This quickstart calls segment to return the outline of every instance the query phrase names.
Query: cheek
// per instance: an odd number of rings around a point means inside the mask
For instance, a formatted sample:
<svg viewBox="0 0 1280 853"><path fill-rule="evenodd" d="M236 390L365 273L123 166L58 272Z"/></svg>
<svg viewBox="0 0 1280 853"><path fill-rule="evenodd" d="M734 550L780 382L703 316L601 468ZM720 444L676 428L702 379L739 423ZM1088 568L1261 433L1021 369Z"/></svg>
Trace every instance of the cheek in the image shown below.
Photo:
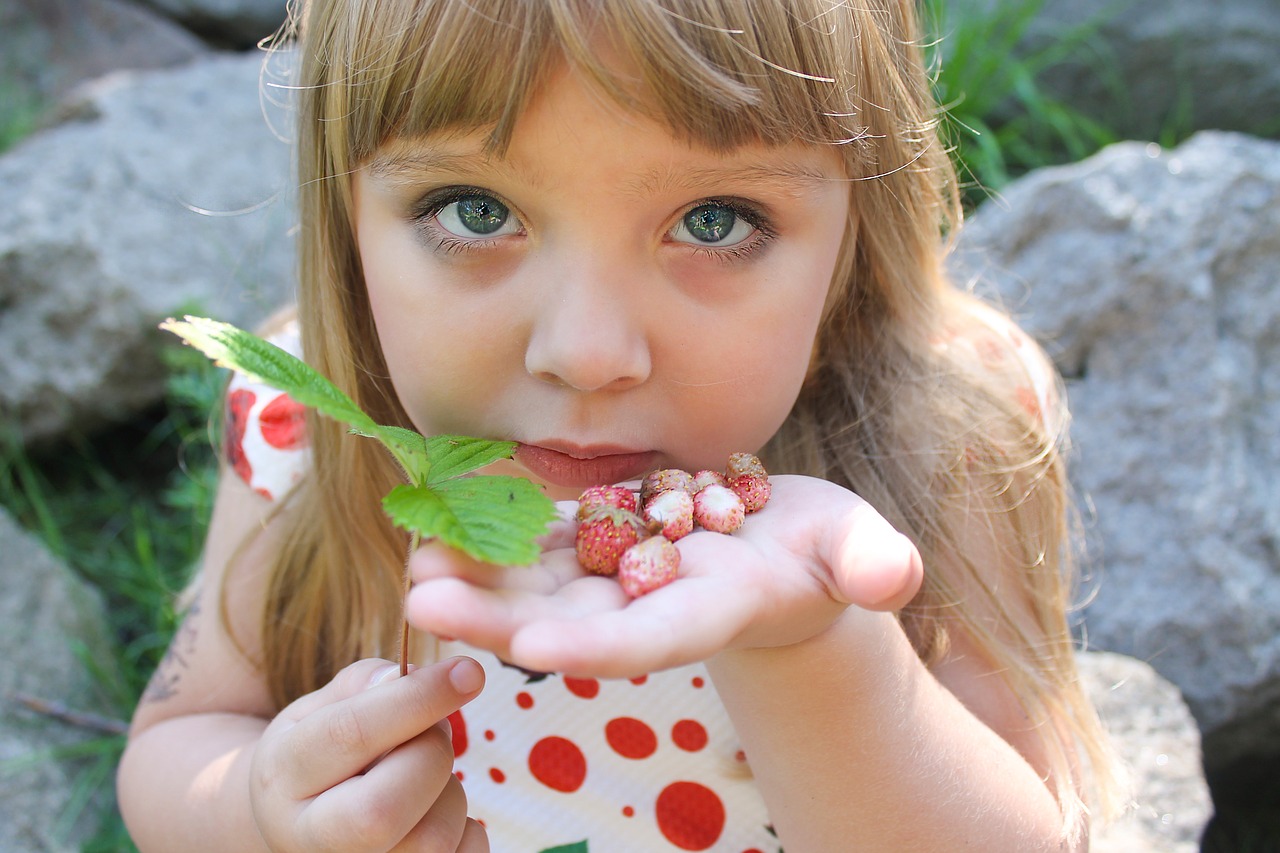
<svg viewBox="0 0 1280 853"><path fill-rule="evenodd" d="M686 345L678 359L681 369L673 374L681 399L677 407L682 427L698 446L709 448L704 454L722 464L730 451L756 451L770 439L789 414L806 375L825 290L812 293L791 292L786 299L776 299L749 314L736 314L731 321L712 324L710 333L699 336L697 345Z"/></svg>

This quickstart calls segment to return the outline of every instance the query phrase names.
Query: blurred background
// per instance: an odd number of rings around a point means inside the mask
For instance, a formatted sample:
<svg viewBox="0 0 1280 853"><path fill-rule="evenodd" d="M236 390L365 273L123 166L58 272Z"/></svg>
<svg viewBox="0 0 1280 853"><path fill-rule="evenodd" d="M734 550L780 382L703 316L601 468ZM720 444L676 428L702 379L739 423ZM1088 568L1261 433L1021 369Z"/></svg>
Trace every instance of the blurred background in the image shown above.
<svg viewBox="0 0 1280 853"><path fill-rule="evenodd" d="M1270 0L920 0L945 133L961 171L969 220L958 234L952 269L960 281L1003 303L1052 355L1065 377L1074 417L1072 464L1088 531L1090 559L1077 622L1085 677L1138 782L1131 816L1095 841L1100 851L1280 851L1280 330L1280 2ZM252 327L291 298L293 208L289 187L288 57L260 49L285 19L285 0L0 0L0 803L0 851L132 851L114 806L112 779L130 713L177 625L176 598L197 564L215 481L223 375L155 329L163 317L189 311Z"/></svg>

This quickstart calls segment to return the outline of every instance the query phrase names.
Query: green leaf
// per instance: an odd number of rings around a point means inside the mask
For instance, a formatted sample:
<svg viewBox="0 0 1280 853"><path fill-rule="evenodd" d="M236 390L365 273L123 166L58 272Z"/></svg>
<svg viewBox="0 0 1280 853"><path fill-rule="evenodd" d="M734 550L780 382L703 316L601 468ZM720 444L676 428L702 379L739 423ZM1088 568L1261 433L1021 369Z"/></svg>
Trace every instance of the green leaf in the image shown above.
<svg viewBox="0 0 1280 853"><path fill-rule="evenodd" d="M432 466L426 439L420 434L410 429L395 426L379 425L370 437L378 439L395 457L402 467L411 483L419 484L426 483Z"/></svg>
<svg viewBox="0 0 1280 853"><path fill-rule="evenodd" d="M558 846L551 848L546 848L538 853L589 853L587 840L577 842Z"/></svg>
<svg viewBox="0 0 1280 853"><path fill-rule="evenodd" d="M517 443L451 435L426 438L411 429L377 424L329 380L299 359L256 336L228 324L204 318L188 316L182 321L170 319L161 325L224 366L240 372L254 380L282 390L299 403L348 425L354 433L379 440L399 462L411 484L395 488L384 498L383 506L396 524L429 538L437 538L481 561L510 565L532 564L541 553L536 541L556 515L553 502L533 483L516 477L461 477L477 469L512 455Z"/></svg>
<svg viewBox="0 0 1280 853"><path fill-rule="evenodd" d="M478 476L444 481L431 487L407 485L396 486L383 500L383 508L397 525L419 533L425 538L435 538L482 561L504 565L525 565L535 562L541 553L536 541L555 517L554 505L538 486L523 478L498 476Z"/></svg>
<svg viewBox="0 0 1280 853"><path fill-rule="evenodd" d="M210 319L187 315L183 321L168 319L159 327L175 334L204 353L220 365L240 372L252 379L283 391L300 404L314 408L322 414L347 424L359 433L372 436L377 435L378 425L348 397L327 379L304 362L276 346L232 325Z"/></svg>
<svg viewBox="0 0 1280 853"><path fill-rule="evenodd" d="M320 413L348 425L357 434L378 439L390 451L412 482L425 482L430 465L424 439L415 432L396 427L378 425L346 395L321 374L299 359L280 348L232 325L209 319L187 315L182 322L169 318L160 327L174 333L222 366L241 372L252 379L283 391L300 404L314 408Z"/></svg>
<svg viewBox="0 0 1280 853"><path fill-rule="evenodd" d="M515 442L498 442L457 435L436 435L426 440L426 451L431 461L432 470L428 481L431 485L468 473L498 460L510 458L517 446Z"/></svg>

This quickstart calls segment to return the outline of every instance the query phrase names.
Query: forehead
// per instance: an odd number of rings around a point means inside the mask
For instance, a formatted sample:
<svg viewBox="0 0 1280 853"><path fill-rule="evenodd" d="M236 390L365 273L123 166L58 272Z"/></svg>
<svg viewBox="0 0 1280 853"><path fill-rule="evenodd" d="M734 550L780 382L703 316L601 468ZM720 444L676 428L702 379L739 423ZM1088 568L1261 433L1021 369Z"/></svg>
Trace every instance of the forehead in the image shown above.
<svg viewBox="0 0 1280 853"><path fill-rule="evenodd" d="M473 3L438 2L403 20L369 14L334 55L347 57L341 66L331 66L329 84L343 88L343 95L328 106L326 119L347 126L348 150L358 163L393 137L421 137L456 128L485 129L488 147L499 152L508 145L516 124L547 80L566 64L593 83L602 100L665 123L677 137L722 150L757 141L775 145L798 139L828 142L854 140L862 133L845 100L852 87L837 80L830 37L814 36L814 29L784 18L767 29L738 2L707 3L704 21L666 11L654 3L626 0L605 4L546 0L479 7Z"/></svg>
<svg viewBox="0 0 1280 853"><path fill-rule="evenodd" d="M415 184L436 178L488 180L494 178L513 180L531 189L550 192L569 177L591 174L625 197L648 198L731 183L736 186L763 189L782 196L802 196L820 184L844 178L843 161L832 145L742 143L712 146L677 136L670 127L643 112L630 112L605 99L592 82L565 65L551 77L516 120L507 144L499 149L489 145L491 128L479 128L469 131L458 128L412 137L396 137L383 144L366 163L366 174L386 184Z"/></svg>

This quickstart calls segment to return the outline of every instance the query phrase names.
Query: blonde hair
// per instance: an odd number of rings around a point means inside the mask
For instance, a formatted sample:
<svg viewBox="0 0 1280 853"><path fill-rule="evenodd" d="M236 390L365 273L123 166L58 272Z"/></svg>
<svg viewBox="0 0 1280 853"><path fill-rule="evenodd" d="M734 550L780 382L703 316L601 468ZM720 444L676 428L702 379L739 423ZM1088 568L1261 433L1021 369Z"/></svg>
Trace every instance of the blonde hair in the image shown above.
<svg viewBox="0 0 1280 853"><path fill-rule="evenodd" d="M953 631L965 632L987 651L1043 737L1066 827L1077 826L1083 807L1076 794L1073 755L1083 745L1105 806L1110 776L1104 736L1077 679L1067 615L1071 585L1070 504L1059 437L1017 405L1008 389L932 344L964 324L980 324L973 299L950 284L941 270L943 237L960 223L955 174L936 130L937 114L922 61L912 0L754 0L611 0L494 0L480 5L458 0L312 0L300 19L303 45L299 85L300 315L304 349L310 362L381 422L411 426L392 389L367 301L352 225L351 173L388 140L460 127L487 129L492 150L502 151L527 100L554 63L566 60L622 105L662 122L681 138L725 151L747 142L834 144L845 158L853 212L806 381L789 419L762 452L771 470L804 473L842 483L865 498L919 546L928 569L923 590L901 618L923 660L941 658ZM350 660L395 649L406 538L382 515L380 499L399 477L381 447L313 417L314 471L289 500L289 533L273 569L263 617L263 668L280 704L319 687ZM977 541L985 557L1016 568L1016 590L998 590L962 545ZM591 50L603 31L639 80L625 79Z"/></svg>

